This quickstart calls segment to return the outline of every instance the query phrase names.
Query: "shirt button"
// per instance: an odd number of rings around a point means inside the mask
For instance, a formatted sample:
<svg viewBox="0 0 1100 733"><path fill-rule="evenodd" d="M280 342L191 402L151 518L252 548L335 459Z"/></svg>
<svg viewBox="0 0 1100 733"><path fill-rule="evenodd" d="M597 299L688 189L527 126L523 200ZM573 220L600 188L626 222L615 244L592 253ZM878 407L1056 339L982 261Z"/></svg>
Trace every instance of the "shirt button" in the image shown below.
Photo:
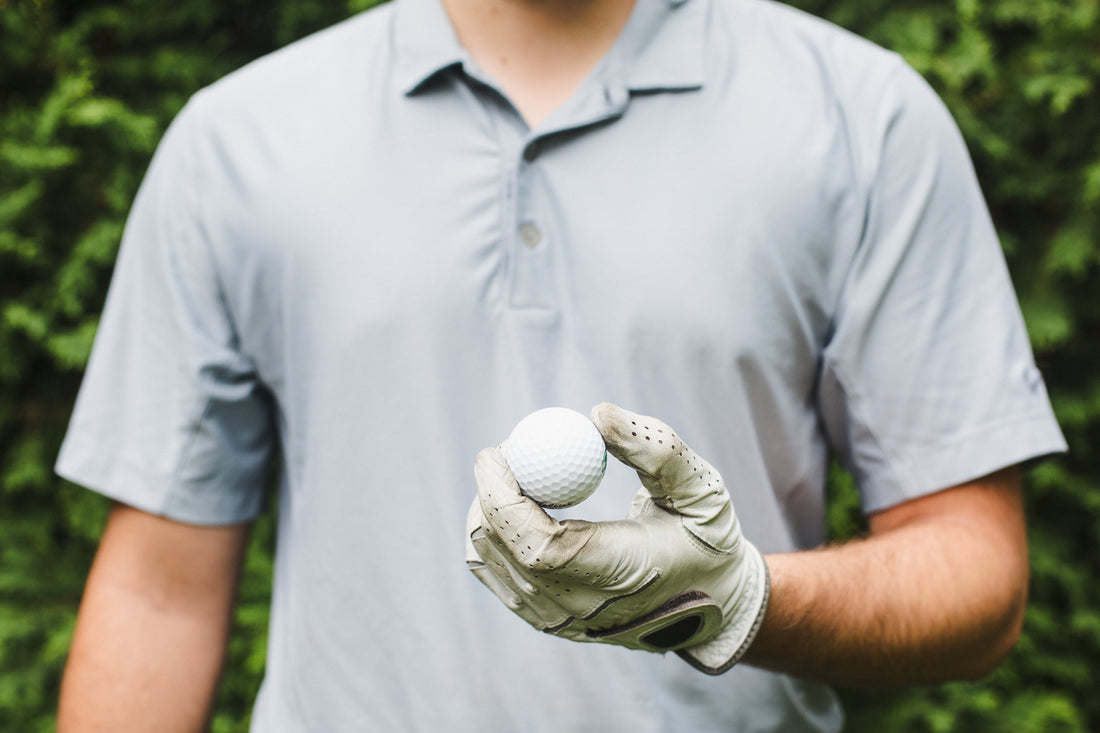
<svg viewBox="0 0 1100 733"><path fill-rule="evenodd" d="M523 154L524 161L532 162L537 158L541 151L538 141L531 141L525 148Z"/></svg>
<svg viewBox="0 0 1100 733"><path fill-rule="evenodd" d="M538 246L542 239L542 234L536 225L528 223L522 226L519 233L522 240L529 248L534 248Z"/></svg>

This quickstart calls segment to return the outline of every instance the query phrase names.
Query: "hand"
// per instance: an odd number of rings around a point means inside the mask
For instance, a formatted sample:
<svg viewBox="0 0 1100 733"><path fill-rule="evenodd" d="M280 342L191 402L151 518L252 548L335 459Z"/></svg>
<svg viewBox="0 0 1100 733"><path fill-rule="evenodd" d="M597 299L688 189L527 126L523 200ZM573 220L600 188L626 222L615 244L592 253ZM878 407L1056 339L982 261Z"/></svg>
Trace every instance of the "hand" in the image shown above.
<svg viewBox="0 0 1100 733"><path fill-rule="evenodd" d="M769 574L760 552L742 536L725 484L717 471L688 448L668 426L653 418L637 415L607 402L593 408L592 417L613 456L636 470L642 484L626 519L608 522L554 519L532 500L522 494L499 449L489 448L479 452L474 469L479 493L470 509L467 524L467 562L472 572L512 610L537 629L576 641L609 643L655 652L675 651L691 665L709 674L720 674L736 664L751 643L763 619L769 592Z"/></svg>

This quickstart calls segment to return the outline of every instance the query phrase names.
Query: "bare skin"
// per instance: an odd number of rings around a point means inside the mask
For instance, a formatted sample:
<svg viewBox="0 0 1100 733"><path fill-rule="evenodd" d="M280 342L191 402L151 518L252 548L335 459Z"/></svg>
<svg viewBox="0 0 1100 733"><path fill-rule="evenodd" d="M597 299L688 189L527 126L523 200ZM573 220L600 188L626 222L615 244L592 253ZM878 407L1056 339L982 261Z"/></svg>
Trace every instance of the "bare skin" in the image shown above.
<svg viewBox="0 0 1100 733"><path fill-rule="evenodd" d="M612 46L626 22L635 0L442 0L460 41L477 64L498 83L531 128L535 128L572 95L576 89Z"/></svg>
<svg viewBox="0 0 1100 733"><path fill-rule="evenodd" d="M898 505L871 517L869 538L808 552L767 556L773 584L766 619L744 662L797 676L842 684L880 685L934 683L952 679L974 679L988 674L1012 648L1019 634L1026 602L1028 575L1027 542L1017 469L1007 469L980 480Z"/></svg>
<svg viewBox="0 0 1100 733"><path fill-rule="evenodd" d="M248 526L202 527L180 524L120 505L112 511L88 580L61 688L58 733L153 731L160 733L195 732L206 729L225 653L242 554L248 534Z"/></svg>

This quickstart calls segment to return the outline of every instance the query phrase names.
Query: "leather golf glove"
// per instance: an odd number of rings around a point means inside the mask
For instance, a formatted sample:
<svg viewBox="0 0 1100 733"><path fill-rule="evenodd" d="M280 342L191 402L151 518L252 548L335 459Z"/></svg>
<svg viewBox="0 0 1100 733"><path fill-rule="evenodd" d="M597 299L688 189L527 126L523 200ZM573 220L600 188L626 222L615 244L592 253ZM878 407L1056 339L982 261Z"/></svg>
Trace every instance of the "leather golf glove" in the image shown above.
<svg viewBox="0 0 1100 733"><path fill-rule="evenodd" d="M760 551L743 537L726 486L717 471L697 455L664 423L604 402L593 409L592 418L612 455L636 470L642 485L625 519L606 522L555 519L521 492L498 447L480 451L475 466L478 494L468 514L465 552L469 569L513 611L536 628L574 641L610 643L654 652L674 651L700 671L718 675L733 666L749 647L764 617L769 593L769 575Z"/></svg>

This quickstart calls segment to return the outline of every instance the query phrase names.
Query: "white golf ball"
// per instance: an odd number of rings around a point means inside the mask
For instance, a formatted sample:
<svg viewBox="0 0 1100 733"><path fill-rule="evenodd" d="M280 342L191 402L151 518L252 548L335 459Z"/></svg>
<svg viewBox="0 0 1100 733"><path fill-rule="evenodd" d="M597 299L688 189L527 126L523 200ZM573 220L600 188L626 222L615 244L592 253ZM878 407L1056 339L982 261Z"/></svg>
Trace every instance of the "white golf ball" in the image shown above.
<svg viewBox="0 0 1100 733"><path fill-rule="evenodd" d="M596 426L584 415L568 408L552 407L533 412L518 423L504 445L504 456L523 493L543 506L549 508L563 508L578 504L589 496L599 484L605 472L607 457L604 441Z"/></svg>

